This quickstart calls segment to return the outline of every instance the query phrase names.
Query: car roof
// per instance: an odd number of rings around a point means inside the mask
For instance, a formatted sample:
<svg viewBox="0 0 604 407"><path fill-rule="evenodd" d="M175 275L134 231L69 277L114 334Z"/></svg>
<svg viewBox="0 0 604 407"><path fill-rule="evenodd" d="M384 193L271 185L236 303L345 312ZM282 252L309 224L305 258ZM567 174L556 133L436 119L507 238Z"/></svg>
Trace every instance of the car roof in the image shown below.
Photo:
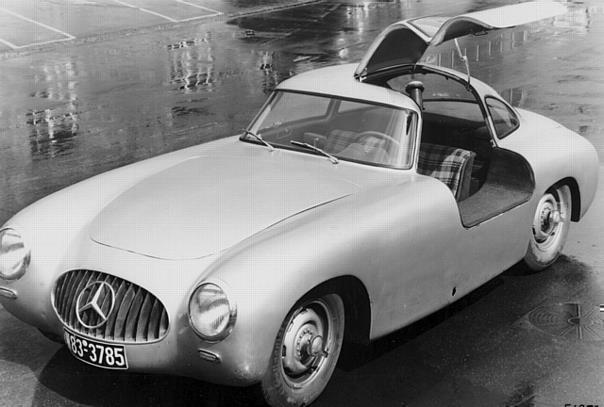
<svg viewBox="0 0 604 407"><path fill-rule="evenodd" d="M417 105L410 97L402 93L384 87L362 82L354 78L353 74L358 64L352 64L336 65L304 72L282 82L277 86L277 90L288 90L337 96L339 97L363 100L402 107L418 111ZM472 76L470 83L473 88L482 96L490 95L500 97L497 91L487 84ZM426 63L418 63L417 66L422 66L451 75L463 81L467 79L466 74L453 69Z"/></svg>
<svg viewBox="0 0 604 407"><path fill-rule="evenodd" d="M418 108L414 101L408 96L396 91L382 87L361 82L355 79L353 75L358 64L344 64L321 68L299 74L282 82L277 86L277 90L286 90L319 94L328 95L365 101L395 106L404 108L418 112Z"/></svg>
<svg viewBox="0 0 604 407"><path fill-rule="evenodd" d="M470 81L470 85L477 91L479 95L484 96L493 96L500 97L499 93L493 88L491 86L472 76ZM434 65L426 63L419 63L418 66L423 66L437 71L441 71L457 78L467 83L467 74L461 72L450 68L439 66Z"/></svg>

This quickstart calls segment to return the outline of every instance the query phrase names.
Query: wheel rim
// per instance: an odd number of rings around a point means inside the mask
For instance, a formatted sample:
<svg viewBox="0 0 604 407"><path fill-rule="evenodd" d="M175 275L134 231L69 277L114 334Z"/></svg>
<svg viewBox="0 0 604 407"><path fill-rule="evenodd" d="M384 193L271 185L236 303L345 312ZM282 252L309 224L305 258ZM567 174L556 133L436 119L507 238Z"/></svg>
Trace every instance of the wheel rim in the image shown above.
<svg viewBox="0 0 604 407"><path fill-rule="evenodd" d="M533 235L535 242L539 248L546 249L554 245L560 235L565 219L567 215L565 205L561 200L560 193L555 196L551 193L547 193L540 199L535 215L533 226Z"/></svg>
<svg viewBox="0 0 604 407"><path fill-rule="evenodd" d="M333 311L324 300L313 300L297 309L291 316L283 340L281 348L281 362L283 376L288 385L294 388L301 388L308 385L316 379L326 367L327 363L334 340L334 335L332 327Z"/></svg>

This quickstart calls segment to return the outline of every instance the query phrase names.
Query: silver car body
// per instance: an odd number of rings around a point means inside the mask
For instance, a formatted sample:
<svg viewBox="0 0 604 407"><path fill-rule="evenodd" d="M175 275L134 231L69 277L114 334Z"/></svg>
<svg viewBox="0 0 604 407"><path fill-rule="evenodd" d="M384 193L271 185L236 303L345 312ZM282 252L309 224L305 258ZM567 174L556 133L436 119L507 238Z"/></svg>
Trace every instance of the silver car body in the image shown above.
<svg viewBox="0 0 604 407"><path fill-rule="evenodd" d="M565 179L573 185L573 220L578 221L591 205L597 184L598 160L593 146L583 138L548 118L516 108L520 127L502 140L492 137L495 146L519 154L531 168L535 185L529 200L472 227L462 225L458 204L450 191L440 180L417 173L417 151L412 169L385 168L341 160L336 166L323 156L300 151L268 148L231 137L173 152L101 174L46 197L19 212L4 225L19 230L32 253L31 264L22 279L0 282L0 302L10 313L43 331L62 335L64 327L53 307L51 295L57 280L69 270L96 270L125 279L151 292L162 302L168 312L169 328L165 338L151 343L125 344L130 370L184 375L218 383L245 385L259 381L266 371L277 332L289 310L306 293L323 283L354 291L355 307L350 316L355 325L350 340L370 341L402 327L454 301L518 262L525 255L538 200L549 187ZM352 64L320 69L293 77L278 85L278 90L323 94L383 104L421 113L413 100L400 92L366 83L354 77L364 70ZM203 341L189 326L187 302L199 282L218 282L237 306L237 320L230 335L220 342ZM483 103L486 97L502 98L490 87L472 77L471 85ZM464 80L464 73L421 65ZM216 361L201 357L208 354L216 356Z"/></svg>

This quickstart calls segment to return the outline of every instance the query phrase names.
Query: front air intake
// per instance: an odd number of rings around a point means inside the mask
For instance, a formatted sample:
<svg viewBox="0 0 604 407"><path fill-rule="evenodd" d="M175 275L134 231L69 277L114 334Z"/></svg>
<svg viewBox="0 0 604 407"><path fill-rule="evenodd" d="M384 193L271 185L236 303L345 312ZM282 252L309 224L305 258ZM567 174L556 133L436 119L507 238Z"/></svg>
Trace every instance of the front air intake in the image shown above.
<svg viewBox="0 0 604 407"><path fill-rule="evenodd" d="M56 282L52 299L53 306L59 318L68 329L92 338L119 343L145 343L157 341L163 338L167 333L169 325L168 317L165 307L154 295L142 288L132 283L117 277L96 271L84 270L73 270L62 275Z"/></svg>

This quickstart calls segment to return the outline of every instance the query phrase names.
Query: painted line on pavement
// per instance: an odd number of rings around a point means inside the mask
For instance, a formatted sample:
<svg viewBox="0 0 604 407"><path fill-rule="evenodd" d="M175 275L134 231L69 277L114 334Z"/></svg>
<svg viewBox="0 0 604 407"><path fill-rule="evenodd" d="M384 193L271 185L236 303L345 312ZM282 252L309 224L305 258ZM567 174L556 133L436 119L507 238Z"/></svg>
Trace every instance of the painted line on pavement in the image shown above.
<svg viewBox="0 0 604 407"><path fill-rule="evenodd" d="M0 43L4 44L13 49L16 49L20 47L8 41L1 38L0 39Z"/></svg>
<svg viewBox="0 0 604 407"><path fill-rule="evenodd" d="M178 22L178 20L172 18L162 14L155 12L151 10L140 7L137 6L120 0L112 0L115 2L122 5L132 8L140 10L140 11L148 13L165 19L171 22Z"/></svg>
<svg viewBox="0 0 604 407"><path fill-rule="evenodd" d="M24 16L20 14L7 9L3 7L0 7L0 10L20 19L40 26L45 28L49 30L60 34L66 37L52 40L35 42L23 45L18 45L14 44L9 41L0 38L0 42L14 49L20 49L32 46L52 43L72 40L76 38L76 37L59 29L29 18Z"/></svg>
<svg viewBox="0 0 604 407"><path fill-rule="evenodd" d="M195 19L211 17L222 15L223 13L217 10L186 1L187 0L176 0L176 2L189 5L203 10L209 11L212 14L209 14L191 18L179 20L180 22L189 21Z"/></svg>
<svg viewBox="0 0 604 407"><path fill-rule="evenodd" d="M206 7L202 6L182 0L176 0L174 2L188 5L203 10L208 11L212 14L206 14L183 19L176 19L154 11L132 4L126 2L121 0L112 0L119 4L145 12L159 17L175 23L190 21L205 18L218 16L223 14L222 12Z"/></svg>

